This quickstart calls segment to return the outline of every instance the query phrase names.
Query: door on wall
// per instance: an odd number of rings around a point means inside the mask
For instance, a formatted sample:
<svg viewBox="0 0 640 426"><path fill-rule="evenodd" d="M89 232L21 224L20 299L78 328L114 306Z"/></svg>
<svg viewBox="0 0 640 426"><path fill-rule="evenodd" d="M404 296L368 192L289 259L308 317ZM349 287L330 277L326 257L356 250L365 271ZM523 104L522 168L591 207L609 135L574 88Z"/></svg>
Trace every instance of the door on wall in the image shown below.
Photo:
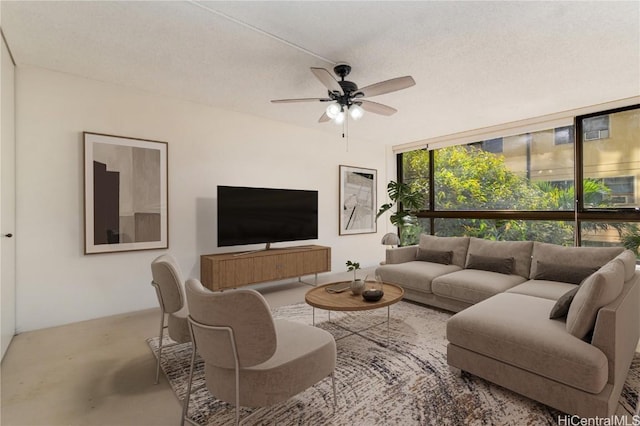
<svg viewBox="0 0 640 426"><path fill-rule="evenodd" d="M16 316L15 301L15 239L14 235L15 231L15 122L14 83L15 67L3 39L2 43L0 81L1 86L0 117L0 249L0 327L1 356L3 357L15 333Z"/></svg>

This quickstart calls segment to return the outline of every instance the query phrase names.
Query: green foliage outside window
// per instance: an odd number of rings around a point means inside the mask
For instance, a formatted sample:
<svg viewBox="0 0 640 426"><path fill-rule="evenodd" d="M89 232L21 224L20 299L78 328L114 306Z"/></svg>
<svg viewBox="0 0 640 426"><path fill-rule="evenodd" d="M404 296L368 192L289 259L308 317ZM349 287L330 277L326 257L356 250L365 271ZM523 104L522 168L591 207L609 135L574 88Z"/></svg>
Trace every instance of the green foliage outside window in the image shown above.
<svg viewBox="0 0 640 426"><path fill-rule="evenodd" d="M435 202L437 210L548 210L547 201L540 190L523 177L509 170L505 164L503 156L484 151L478 147L454 146L435 151ZM425 151L423 155L428 155Z"/></svg>
<svg viewBox="0 0 640 426"><path fill-rule="evenodd" d="M573 210L575 197L573 185L563 188L557 187L549 182L540 181L536 182L510 170L505 163L504 156L484 151L477 147L463 145L439 149L435 153L435 210L455 211L472 210L561 211ZM533 240L565 245L573 245L575 228L572 222L551 221L463 219L437 219L434 234L443 236L464 235L495 240ZM427 194L429 189L429 153L424 150L403 153L403 167L404 179L412 188L421 189ZM584 202L587 207L608 206L611 191L603 182L586 178L583 182L584 188ZM596 223L588 225L592 231L616 229L625 245L637 251L640 240L637 230L630 229L630 224L615 224ZM417 243L421 231L417 226L405 233L402 244Z"/></svg>

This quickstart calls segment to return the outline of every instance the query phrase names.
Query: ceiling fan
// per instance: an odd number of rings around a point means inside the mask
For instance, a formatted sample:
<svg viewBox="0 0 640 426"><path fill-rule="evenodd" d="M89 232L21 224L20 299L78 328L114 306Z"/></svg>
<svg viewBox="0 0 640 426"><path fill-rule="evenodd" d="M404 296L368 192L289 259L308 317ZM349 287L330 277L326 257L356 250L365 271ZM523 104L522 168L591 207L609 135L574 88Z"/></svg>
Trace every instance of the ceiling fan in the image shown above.
<svg viewBox="0 0 640 426"><path fill-rule="evenodd" d="M328 97L271 100L272 103L317 102L331 102L318 121L325 122L333 120L337 125L344 122L347 112L352 119L357 120L361 118L365 111L382 115L389 116L397 112L395 108L365 99L371 97L380 95L404 89L415 85L414 79L410 76L399 77L384 81L360 88L353 82L344 79L351 72L351 66L346 63L340 63L333 67L334 73L341 79L337 81L330 72L323 68L310 68L315 77L328 89Z"/></svg>

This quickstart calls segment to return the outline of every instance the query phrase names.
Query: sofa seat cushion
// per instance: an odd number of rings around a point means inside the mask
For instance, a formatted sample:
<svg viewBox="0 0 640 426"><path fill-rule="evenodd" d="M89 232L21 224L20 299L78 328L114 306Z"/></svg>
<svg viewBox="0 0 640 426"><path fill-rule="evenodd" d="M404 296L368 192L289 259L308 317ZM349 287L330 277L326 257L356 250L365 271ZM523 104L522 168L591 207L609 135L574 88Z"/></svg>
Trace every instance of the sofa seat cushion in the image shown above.
<svg viewBox="0 0 640 426"><path fill-rule="evenodd" d="M456 314L447 322L447 338L450 343L533 373L584 391L595 394L602 391L608 380L608 360L602 351L586 342L567 333L564 321L548 319L549 313L555 304L553 300L513 293L503 293L495 296Z"/></svg>
<svg viewBox="0 0 640 426"><path fill-rule="evenodd" d="M514 293L521 294L543 298L556 301L567 292L577 287L577 285L573 284L554 281L542 280L529 280L506 291L509 293Z"/></svg>
<svg viewBox="0 0 640 426"><path fill-rule="evenodd" d="M333 336L328 332L319 328L281 319L275 319L274 324L278 343L275 353L266 361L256 365L242 369L239 376L240 405L250 407L264 407L284 401L306 389L328 376L334 371L336 360L336 345ZM207 362L205 366L206 385L212 394L222 401L235 402L235 372L233 368L222 368Z"/></svg>
<svg viewBox="0 0 640 426"><path fill-rule="evenodd" d="M432 292L437 295L469 303L476 303L506 290L524 282L526 278L515 274L509 275L482 270L466 269L454 272L434 278L431 284Z"/></svg>
<svg viewBox="0 0 640 426"><path fill-rule="evenodd" d="M398 285L402 287L422 291L428 293L432 293L432 280L439 276L460 270L460 267L452 264L448 265L437 263L421 261L411 261L399 264L386 264L381 266L376 269L376 274L385 282Z"/></svg>

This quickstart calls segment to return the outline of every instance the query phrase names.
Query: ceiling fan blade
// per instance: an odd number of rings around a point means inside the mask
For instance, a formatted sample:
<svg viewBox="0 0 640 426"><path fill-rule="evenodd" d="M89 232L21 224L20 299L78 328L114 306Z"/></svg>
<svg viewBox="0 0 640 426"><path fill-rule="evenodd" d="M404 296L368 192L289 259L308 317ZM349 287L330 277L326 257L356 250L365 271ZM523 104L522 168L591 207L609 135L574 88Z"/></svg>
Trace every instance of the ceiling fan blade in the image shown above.
<svg viewBox="0 0 640 426"><path fill-rule="evenodd" d="M323 113L321 117L319 118L318 122L320 123L327 122L331 120L326 113Z"/></svg>
<svg viewBox="0 0 640 426"><path fill-rule="evenodd" d="M379 103L361 99L357 99L357 103L361 103L361 107L366 111L382 115L389 116L394 114L398 111L396 109Z"/></svg>
<svg viewBox="0 0 640 426"><path fill-rule="evenodd" d="M287 99L271 100L272 103L286 103L305 102L327 102L332 100L328 98L299 98L297 99Z"/></svg>
<svg viewBox="0 0 640 426"><path fill-rule="evenodd" d="M414 79L410 76L404 76L380 82L358 89L357 93L358 97L361 92L363 97L370 97L384 94L404 89L415 85Z"/></svg>
<svg viewBox="0 0 640 426"><path fill-rule="evenodd" d="M311 71L316 77L330 92L334 92L343 93L340 85L336 79L332 75L329 71L323 68L318 68L310 67Z"/></svg>

